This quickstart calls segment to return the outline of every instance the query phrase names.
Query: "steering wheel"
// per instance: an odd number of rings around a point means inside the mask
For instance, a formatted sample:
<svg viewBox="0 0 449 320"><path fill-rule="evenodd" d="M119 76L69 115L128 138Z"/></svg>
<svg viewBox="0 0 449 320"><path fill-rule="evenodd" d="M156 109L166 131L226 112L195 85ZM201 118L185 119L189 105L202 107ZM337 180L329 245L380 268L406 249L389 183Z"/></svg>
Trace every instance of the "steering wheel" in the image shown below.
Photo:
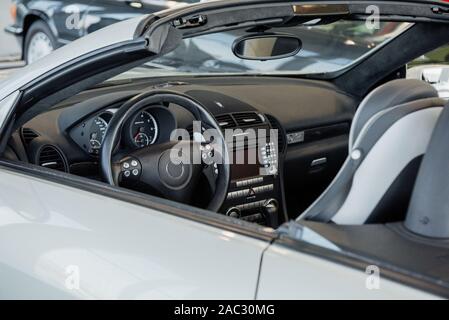
<svg viewBox="0 0 449 320"><path fill-rule="evenodd" d="M189 204L195 191L198 191L201 186L198 182L203 173L212 188L213 196L206 208L217 213L226 198L230 177L229 152L222 132L218 124L209 112L198 102L186 95L167 90L155 90L137 95L126 102L114 115L109 124L105 135L100 153L100 161L101 169L106 180L109 184L117 186L132 183L142 186L142 190L156 190L165 198L179 202ZM197 121L201 121L202 126L215 129L214 144L183 139L179 141L171 141L146 147L136 150L117 152L123 126L130 117L143 109L152 105L161 105L173 103L190 111ZM222 161L211 163L211 151L219 151ZM173 161L173 154L182 156ZM213 150L216 145L220 145L221 150ZM189 161L185 159L201 159L198 161ZM214 178L210 178L213 172ZM218 171L218 175L214 174Z"/></svg>

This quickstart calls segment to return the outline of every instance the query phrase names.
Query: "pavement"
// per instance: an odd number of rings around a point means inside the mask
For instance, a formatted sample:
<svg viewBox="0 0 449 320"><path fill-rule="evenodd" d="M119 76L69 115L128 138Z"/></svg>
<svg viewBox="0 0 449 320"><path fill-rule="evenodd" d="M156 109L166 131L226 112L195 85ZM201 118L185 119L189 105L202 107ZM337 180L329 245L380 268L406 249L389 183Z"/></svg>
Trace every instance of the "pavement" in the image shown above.
<svg viewBox="0 0 449 320"><path fill-rule="evenodd" d="M12 62L0 62L0 81L1 81L8 77L14 72L24 66L26 64L22 61L14 61Z"/></svg>
<svg viewBox="0 0 449 320"><path fill-rule="evenodd" d="M21 49L18 42L14 36L5 32L4 29L6 26L12 23L12 19L10 16L9 10L10 0L0 0L0 62L17 60L20 57Z"/></svg>
<svg viewBox="0 0 449 320"><path fill-rule="evenodd" d="M17 40L14 36L5 32L4 29L7 25L12 23L12 18L10 17L9 10L10 0L0 0L0 81L7 77L16 70L24 66L24 62L19 60L21 55L21 49Z"/></svg>

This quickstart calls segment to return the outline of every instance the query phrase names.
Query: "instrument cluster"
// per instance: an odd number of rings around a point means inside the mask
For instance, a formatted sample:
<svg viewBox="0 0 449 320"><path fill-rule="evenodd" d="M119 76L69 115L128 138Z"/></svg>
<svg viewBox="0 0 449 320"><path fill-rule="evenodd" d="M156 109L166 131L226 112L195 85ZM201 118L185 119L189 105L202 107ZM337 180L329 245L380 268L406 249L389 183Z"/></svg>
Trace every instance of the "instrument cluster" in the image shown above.
<svg viewBox="0 0 449 320"><path fill-rule="evenodd" d="M140 110L128 119L125 123L122 130L122 147L133 149L140 149L158 143L169 141L171 132L176 129L176 121L174 116L170 110L163 106L151 106ZM70 135L77 144L88 153L94 156L98 155L103 143L109 124L117 109L108 109L83 121L70 130Z"/></svg>

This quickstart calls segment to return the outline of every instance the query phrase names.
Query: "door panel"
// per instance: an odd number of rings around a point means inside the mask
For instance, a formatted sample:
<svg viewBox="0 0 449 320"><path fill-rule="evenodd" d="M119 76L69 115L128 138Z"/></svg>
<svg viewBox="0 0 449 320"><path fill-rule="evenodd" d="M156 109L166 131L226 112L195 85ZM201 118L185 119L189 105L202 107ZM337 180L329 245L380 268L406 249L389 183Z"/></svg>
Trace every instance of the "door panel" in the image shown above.
<svg viewBox="0 0 449 320"><path fill-rule="evenodd" d="M378 289L367 284L369 274L333 262L315 257L280 245L274 244L268 248L263 258L257 299L358 299L434 299L439 297L400 284L381 277Z"/></svg>
<svg viewBox="0 0 449 320"><path fill-rule="evenodd" d="M141 298L162 299L195 299L207 297L211 299L225 298L252 299L255 295L259 267L262 251L268 246L267 242L240 235L153 210L73 188L11 172L0 168L0 256L0 298L78 298L129 299Z"/></svg>

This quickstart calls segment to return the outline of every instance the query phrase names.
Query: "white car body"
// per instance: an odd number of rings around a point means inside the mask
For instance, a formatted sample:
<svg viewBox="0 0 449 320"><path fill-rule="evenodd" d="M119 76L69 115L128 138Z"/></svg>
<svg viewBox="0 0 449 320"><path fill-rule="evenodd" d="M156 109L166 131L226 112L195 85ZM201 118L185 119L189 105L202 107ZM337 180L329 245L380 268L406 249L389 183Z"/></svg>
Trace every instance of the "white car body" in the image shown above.
<svg viewBox="0 0 449 320"><path fill-rule="evenodd" d="M271 239L280 236L277 230L252 227L244 223L234 230L195 219L189 219L185 206L176 207L172 212L167 211L150 196L142 200L147 204L137 204L123 199L132 192L110 188L110 193L95 193L81 177L71 185L65 185L60 182L68 177L54 175L54 182L0 163L0 298L7 299L197 299L295 299L324 298L387 299L434 299L438 296L383 277L382 270L374 287L369 285L373 275L365 270L294 249L271 244ZM59 49L40 61L21 69L0 85L0 127L5 126L16 102L20 89L38 78L58 69L62 64L116 44L132 40L136 29L144 17L122 22L103 29ZM341 250L310 230L304 228L303 241L311 246L323 246L339 255ZM200 210L192 215L214 219L217 214ZM247 227L250 232L241 232Z"/></svg>
<svg viewBox="0 0 449 320"><path fill-rule="evenodd" d="M194 222L165 213L114 199L20 174L1 168L0 173L0 240L0 298L85 299L209 299L309 299L317 298L396 299L430 299L436 296L381 278L379 288L370 288L367 284L370 274L292 250L271 245L266 241ZM259 277L259 266L263 254L264 258Z"/></svg>

